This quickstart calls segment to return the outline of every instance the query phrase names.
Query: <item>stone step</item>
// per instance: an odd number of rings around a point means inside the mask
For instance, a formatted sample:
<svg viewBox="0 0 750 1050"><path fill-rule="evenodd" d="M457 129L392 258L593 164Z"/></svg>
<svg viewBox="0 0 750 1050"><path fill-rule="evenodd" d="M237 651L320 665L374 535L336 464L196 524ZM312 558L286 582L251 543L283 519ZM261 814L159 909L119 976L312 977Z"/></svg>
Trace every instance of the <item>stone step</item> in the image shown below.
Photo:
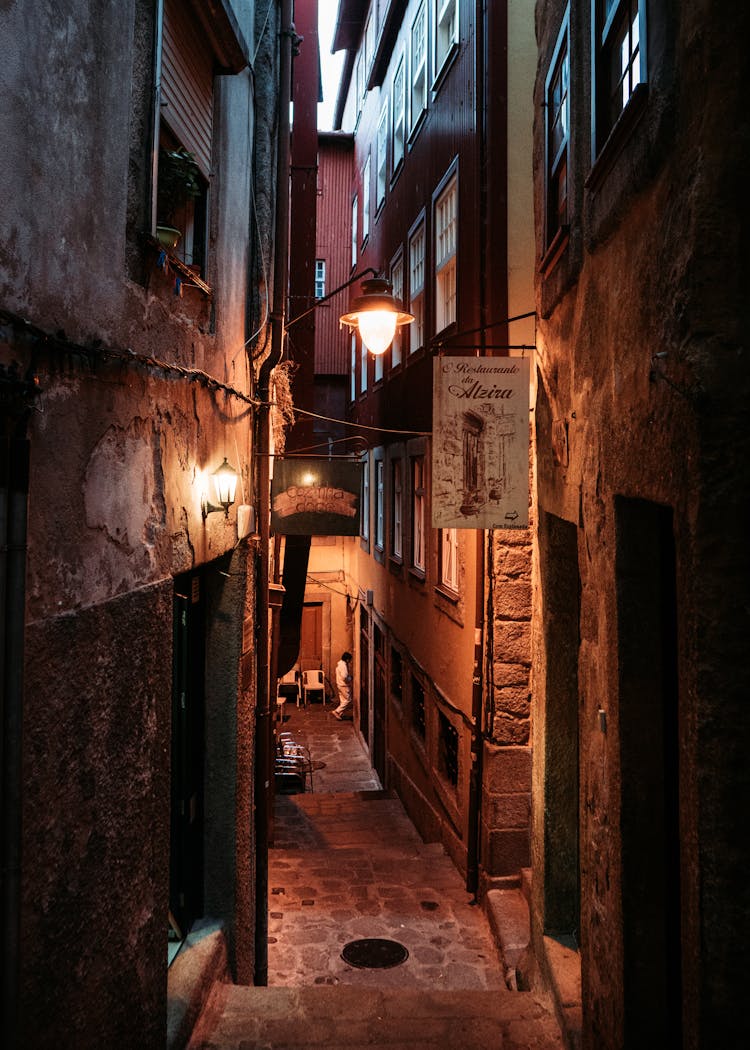
<svg viewBox="0 0 750 1050"><path fill-rule="evenodd" d="M503 990L451 992L324 986L297 988L256 988L217 984L189 1043L188 1050L362 1050L366 1047L393 1050L445 1050L452 1047L464 1050L486 1050L490 1047L517 1050L533 1046L537 1050L561 1050L560 1032L554 1020L530 994Z"/></svg>
<svg viewBox="0 0 750 1050"><path fill-rule="evenodd" d="M517 983L516 970L519 960L529 943L530 937L530 922L528 901L520 888L508 890L489 890L486 896L485 909L488 916L492 932L504 963L506 982L511 988L515 988Z"/></svg>

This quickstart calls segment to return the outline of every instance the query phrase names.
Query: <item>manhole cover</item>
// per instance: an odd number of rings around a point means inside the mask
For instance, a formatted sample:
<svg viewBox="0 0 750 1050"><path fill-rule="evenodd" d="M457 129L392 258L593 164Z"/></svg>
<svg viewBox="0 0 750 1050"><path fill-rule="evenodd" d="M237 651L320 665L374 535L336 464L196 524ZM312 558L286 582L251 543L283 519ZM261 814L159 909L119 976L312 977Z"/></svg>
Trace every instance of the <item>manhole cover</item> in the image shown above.
<svg viewBox="0 0 750 1050"><path fill-rule="evenodd" d="M358 968L389 968L403 963L409 956L408 950L401 944L392 940L377 938L365 938L350 942L343 949L341 956L347 963Z"/></svg>

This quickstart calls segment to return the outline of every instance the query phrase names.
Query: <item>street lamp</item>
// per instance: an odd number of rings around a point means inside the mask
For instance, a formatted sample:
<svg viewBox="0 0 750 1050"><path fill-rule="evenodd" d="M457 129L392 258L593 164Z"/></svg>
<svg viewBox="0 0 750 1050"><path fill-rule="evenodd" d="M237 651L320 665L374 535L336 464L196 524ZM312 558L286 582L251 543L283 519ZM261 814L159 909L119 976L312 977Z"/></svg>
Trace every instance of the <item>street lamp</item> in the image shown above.
<svg viewBox="0 0 750 1050"><path fill-rule="evenodd" d="M380 277L362 280L362 294L354 299L351 310L340 317L340 322L359 329L360 336L367 350L374 355L383 354L389 347L395 335L397 327L414 322L414 316L403 311L402 304L393 296L391 283Z"/></svg>
<svg viewBox="0 0 750 1050"><path fill-rule="evenodd" d="M229 507L234 504L238 476L236 471L228 462L225 456L223 462L212 475L213 482L218 505L210 503L206 495L202 502L202 514L204 521L209 514L223 509L226 517L228 516Z"/></svg>

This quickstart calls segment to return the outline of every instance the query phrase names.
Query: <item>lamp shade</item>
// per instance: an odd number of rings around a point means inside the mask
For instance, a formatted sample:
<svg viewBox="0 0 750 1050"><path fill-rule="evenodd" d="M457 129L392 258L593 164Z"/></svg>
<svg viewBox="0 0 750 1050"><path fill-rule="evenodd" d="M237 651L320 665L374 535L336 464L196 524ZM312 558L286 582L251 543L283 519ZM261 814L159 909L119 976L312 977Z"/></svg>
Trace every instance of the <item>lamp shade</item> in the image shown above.
<svg viewBox="0 0 750 1050"><path fill-rule="evenodd" d="M414 317L403 310L402 305L392 294L392 287L389 282L382 278L373 278L362 282L362 294L354 299L350 312L341 316L341 323L358 328L360 335L367 350L376 355L384 353L392 341L397 327L414 321Z"/></svg>
<svg viewBox="0 0 750 1050"><path fill-rule="evenodd" d="M228 464L226 457L225 457L222 464L212 475L217 501L226 509L235 502L235 495L238 475L234 468Z"/></svg>

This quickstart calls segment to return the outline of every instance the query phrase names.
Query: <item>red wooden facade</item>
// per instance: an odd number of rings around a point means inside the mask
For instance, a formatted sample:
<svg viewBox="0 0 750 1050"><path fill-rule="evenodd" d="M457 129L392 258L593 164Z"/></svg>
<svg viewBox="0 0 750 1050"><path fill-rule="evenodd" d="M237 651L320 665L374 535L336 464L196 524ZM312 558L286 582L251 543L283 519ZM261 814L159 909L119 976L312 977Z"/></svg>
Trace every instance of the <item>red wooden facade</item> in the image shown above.
<svg viewBox="0 0 750 1050"><path fill-rule="evenodd" d="M506 274L506 182L505 101L507 92L505 4L493 4L478 22L474 4L459 3L459 40L437 76L434 61L435 19L428 17L427 106L411 131L408 102L406 108L404 157L393 170L393 80L402 54L408 74L411 26L420 4L380 4L375 56L356 126L351 196L358 194L357 271L369 266L388 274L400 251L404 261L404 300L409 300L409 232L421 218L425 225L425 346L411 354L405 337L401 363L393 367L390 350L385 357L383 380L376 380L374 359L368 362L367 393L358 392L351 417L368 424L397 427L408 417L415 429L429 429L431 421L431 360L437 350L469 354L479 352L481 325L491 325L485 342L496 346L508 343L505 326L496 324L507 317ZM457 322L436 333L434 291L435 249L434 199L443 179L453 169L458 181ZM386 199L376 206L377 128L384 103L388 108ZM369 236L362 237L363 200L366 192L371 199ZM354 17L356 5L344 3L339 23ZM363 172L370 156L370 187L363 186ZM493 106L485 107L485 94L491 94Z"/></svg>

